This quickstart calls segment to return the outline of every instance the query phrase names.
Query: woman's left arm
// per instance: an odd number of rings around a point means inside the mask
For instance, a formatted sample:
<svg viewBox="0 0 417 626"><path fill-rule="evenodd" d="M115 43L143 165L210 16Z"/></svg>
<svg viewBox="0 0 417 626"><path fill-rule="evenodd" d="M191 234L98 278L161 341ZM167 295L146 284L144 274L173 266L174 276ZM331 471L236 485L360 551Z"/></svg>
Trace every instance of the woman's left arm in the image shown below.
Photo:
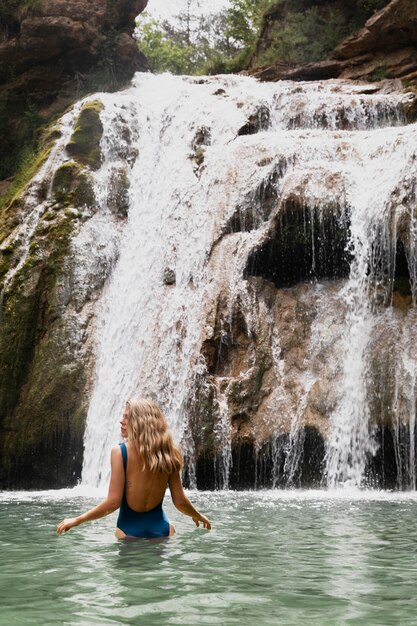
<svg viewBox="0 0 417 626"><path fill-rule="evenodd" d="M74 527L86 522L101 518L113 512L119 508L122 500L125 480L122 455L119 445L111 449L111 476L108 494L106 499L96 506L85 513L77 517L65 519L57 526L57 533L60 534L69 530Z"/></svg>

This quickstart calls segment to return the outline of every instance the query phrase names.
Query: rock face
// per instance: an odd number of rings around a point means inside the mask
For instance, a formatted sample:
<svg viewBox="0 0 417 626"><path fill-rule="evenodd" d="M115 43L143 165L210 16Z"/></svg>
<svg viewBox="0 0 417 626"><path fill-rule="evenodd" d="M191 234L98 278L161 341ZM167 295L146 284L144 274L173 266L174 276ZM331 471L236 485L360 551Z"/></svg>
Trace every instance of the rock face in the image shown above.
<svg viewBox="0 0 417 626"><path fill-rule="evenodd" d="M91 2L84 0L40 0L24 7L3 28L3 40L0 44L0 92L5 91L9 94L26 96L30 101L47 105L60 94L64 97L70 94L74 97L74 86L78 85L80 93L89 72L113 73L115 86L131 77L133 72L142 68L144 62L131 35L134 28L134 19L146 6L148 0L120 0L113 2L102 0Z"/></svg>
<svg viewBox="0 0 417 626"><path fill-rule="evenodd" d="M84 0L53 1L49 0L7 0L0 10L0 191L7 191L10 182L21 167L27 153L37 151L39 130L62 114L66 108L88 93L100 91L113 91L127 84L136 70L148 70L146 59L140 52L132 35L135 25L135 18L146 6L148 0L99 0L95 3Z"/></svg>
<svg viewBox="0 0 417 626"><path fill-rule="evenodd" d="M0 289L1 297L0 340L0 446L1 452L0 483L3 488L59 487L76 484L81 474L84 430L92 363L94 305L116 255L116 248L101 230L104 222L100 213L93 182L93 172L101 162L100 141L103 130L99 115L103 104L98 100L92 100L68 113L72 123L53 130L44 138L44 150L47 161L21 195L5 208L0 233ZM117 224L123 216L112 214L107 218ZM54 153L61 155L57 164L54 160Z"/></svg>
<svg viewBox="0 0 417 626"><path fill-rule="evenodd" d="M317 80L335 78L380 80L386 78L398 78L414 82L417 78L417 6L414 0L392 0L388 5L379 11L368 20L362 29L350 36L334 49L329 59L321 62L303 64L291 67L285 64L271 65L253 73L263 80L293 79L298 80ZM282 18L279 12L274 19Z"/></svg>

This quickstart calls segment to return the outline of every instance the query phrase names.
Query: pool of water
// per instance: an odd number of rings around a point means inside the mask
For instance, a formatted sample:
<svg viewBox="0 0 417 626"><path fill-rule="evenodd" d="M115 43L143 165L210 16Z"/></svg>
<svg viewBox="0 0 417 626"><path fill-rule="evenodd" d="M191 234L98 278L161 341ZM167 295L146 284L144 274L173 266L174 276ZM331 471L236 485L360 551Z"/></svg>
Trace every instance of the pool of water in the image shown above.
<svg viewBox="0 0 417 626"><path fill-rule="evenodd" d="M98 502L98 495L75 489L55 492L0 492L0 623L6 625L92 625L139 624L149 626L214 624L223 626L316 625L362 624L383 626L417 624L415 597L417 585L417 494L326 492L237 492L191 493L192 501L214 522L211 532L195 528L191 520L182 516L167 498L166 511L177 529L176 536L162 542L137 541L125 543L115 540L113 533L117 514L79 527L62 536L56 536L55 526L61 519L80 513Z"/></svg>

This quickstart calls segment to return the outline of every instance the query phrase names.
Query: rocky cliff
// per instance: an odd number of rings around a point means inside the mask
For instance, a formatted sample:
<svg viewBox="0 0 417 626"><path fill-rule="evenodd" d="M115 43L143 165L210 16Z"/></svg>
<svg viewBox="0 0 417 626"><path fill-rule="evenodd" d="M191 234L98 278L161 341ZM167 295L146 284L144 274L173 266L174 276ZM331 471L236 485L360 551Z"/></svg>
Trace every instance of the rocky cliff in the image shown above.
<svg viewBox="0 0 417 626"><path fill-rule="evenodd" d="M133 72L141 68L141 57L132 35L135 17L146 7L147 0L99 0L93 3L85 0L40 0L23 3L14 11L3 17L2 30L2 41L0 45L0 97L5 93L15 96L25 96L32 102L48 105L58 96L72 98L83 91L83 87L92 73L107 72L114 85L119 85L121 81L130 78Z"/></svg>
<svg viewBox="0 0 417 626"><path fill-rule="evenodd" d="M60 486L76 483L80 476L91 348L85 329L91 324L93 304L111 264L98 258L94 268L86 265L70 251L73 234L95 215L97 203L91 184L91 173L101 165L100 139L103 131L99 116L101 103L95 100L84 107L77 105L72 128L52 127L39 133L37 129L87 92L97 89L113 90L128 81L136 70L143 68L142 59L132 35L136 15L145 8L148 0L99 0L93 3L82 0L35 0L31 2L7 3L0 10L2 37L0 45L0 113L1 161L13 172L14 161L9 155L20 155L21 144L35 145L25 175L15 177L13 195L4 196L0 204L0 459L0 485L5 486ZM53 156L57 141L65 146L66 163L45 175L42 164ZM114 207L123 195L123 181L115 180L112 188ZM0 188L3 193L12 182L4 181Z"/></svg>
<svg viewBox="0 0 417 626"><path fill-rule="evenodd" d="M87 93L103 90L114 90L125 84L137 70L146 69L146 60L140 53L132 35L135 25L135 18L146 6L148 0L100 0L93 2L82 0L6 0L0 12L0 179L12 178L24 159L24 148L32 148L37 145L37 131L44 124L63 112L65 108ZM0 195L9 186L6 180L0 187Z"/></svg>
<svg viewBox="0 0 417 626"><path fill-rule="evenodd" d="M371 16L362 28L342 41L330 54L328 59L319 62L295 64L283 63L273 63L252 72L262 80L294 79L299 80L315 80L335 78L379 80L386 78L399 78L409 83L417 81L417 6L414 0L392 0L389 4ZM281 3L276 3L265 16L261 35L253 62L261 51L270 45L270 34L273 28L278 28L284 17Z"/></svg>

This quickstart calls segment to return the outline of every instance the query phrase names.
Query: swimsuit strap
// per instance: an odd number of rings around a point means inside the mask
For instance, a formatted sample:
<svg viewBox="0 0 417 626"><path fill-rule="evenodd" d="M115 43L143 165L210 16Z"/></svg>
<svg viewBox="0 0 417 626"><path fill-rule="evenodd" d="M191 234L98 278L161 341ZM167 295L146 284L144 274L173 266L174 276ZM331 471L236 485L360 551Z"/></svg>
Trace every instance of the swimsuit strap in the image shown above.
<svg viewBox="0 0 417 626"><path fill-rule="evenodd" d="M123 464L125 473L126 473L127 463L127 451L126 444L123 442L119 444L121 451L123 459Z"/></svg>

